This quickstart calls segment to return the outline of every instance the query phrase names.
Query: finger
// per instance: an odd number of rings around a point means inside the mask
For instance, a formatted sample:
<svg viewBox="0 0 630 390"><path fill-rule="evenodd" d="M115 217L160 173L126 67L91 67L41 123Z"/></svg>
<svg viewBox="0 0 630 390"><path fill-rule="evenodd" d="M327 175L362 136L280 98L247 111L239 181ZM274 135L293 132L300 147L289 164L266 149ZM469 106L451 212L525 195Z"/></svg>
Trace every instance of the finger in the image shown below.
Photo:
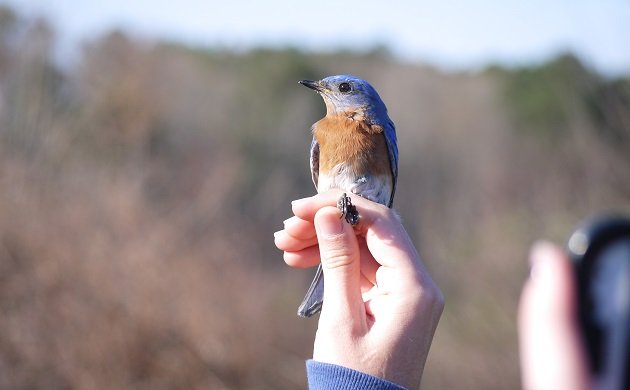
<svg viewBox="0 0 630 390"><path fill-rule="evenodd" d="M386 213L380 213L378 218L372 218L369 224L364 225L366 246L376 262L368 266L375 284L381 294L395 294L410 307L421 302L434 303L439 306L443 299L439 290L430 276L405 229L394 212L390 211Z"/></svg>
<svg viewBox="0 0 630 390"><path fill-rule="evenodd" d="M577 326L576 305L576 295L571 265L560 249L549 243L538 243L531 249L530 260L532 264L531 275L524 287L519 308L519 338L524 388L567 388L582 389L587 388L587 370L584 352Z"/></svg>
<svg viewBox="0 0 630 390"><path fill-rule="evenodd" d="M296 252L285 251L283 255L283 259L289 266L299 268L307 268L317 266L320 262L320 253L319 246L315 245Z"/></svg>
<svg viewBox="0 0 630 390"><path fill-rule="evenodd" d="M368 291L374 288L374 283L369 280L362 274L361 273L360 282L361 291L363 298L364 302L366 299L364 294Z"/></svg>
<svg viewBox="0 0 630 390"><path fill-rule="evenodd" d="M294 217L289 218L283 222L284 226L284 230L291 236L295 238L304 240L316 238L316 234L314 226L311 221L306 221L295 216Z"/></svg>
<svg viewBox="0 0 630 390"><path fill-rule="evenodd" d="M358 240L360 254L361 264L361 274L363 278L372 285L376 285L376 273L379 266L380 266L375 260L368 248L364 238L362 237L357 237L357 242Z"/></svg>
<svg viewBox="0 0 630 390"><path fill-rule="evenodd" d="M378 215L370 215L369 222L364 227L365 231L364 233L366 245L378 263L383 266L394 268L420 268L424 266L420 263L420 258L411 239L402 225L398 217L393 210L388 209L384 211L379 210Z"/></svg>
<svg viewBox="0 0 630 390"><path fill-rule="evenodd" d="M315 215L320 208L327 206L332 206L336 207L337 203L343 192L337 189L333 189L328 191L321 193L311 197L299 199L292 202L292 210L294 214L302 220L313 221ZM382 212L389 209L385 206L371 201L359 196L352 194L348 194L351 198L353 204L359 208L360 220L360 224L366 219L371 220L379 216L378 210ZM340 213L339 209L337 212Z"/></svg>
<svg viewBox="0 0 630 390"><path fill-rule="evenodd" d="M339 210L334 207L323 207L316 213L314 220L318 238L321 258L325 281L324 300L319 326L339 329L339 331L347 331L353 334L360 329L356 327L364 325L365 311L361 294L359 249L355 234L351 226L339 218Z"/></svg>
<svg viewBox="0 0 630 390"><path fill-rule="evenodd" d="M316 244L300 250L292 251L284 251L283 258L287 265L297 268L308 268L316 266L321 262L320 257L320 251L319 246ZM376 272L379 266L379 265L374 259L366 245L365 239L361 237L357 237L359 248L361 263L361 274L364 279L372 285L376 284Z"/></svg>
<svg viewBox="0 0 630 390"><path fill-rule="evenodd" d="M367 313L374 319L380 318L375 324L383 330L399 326L402 320L421 323L421 327L430 328L434 331L444 306L444 298L440 290L429 274L399 218L393 210L370 209L369 217L364 219L365 225L363 226L366 245L375 261L372 265L372 270L375 274L375 289L369 297L369 301L366 306ZM421 317L415 316L414 313L424 313ZM394 300L397 305L391 305Z"/></svg>
<svg viewBox="0 0 630 390"><path fill-rule="evenodd" d="M285 230L281 230L274 233L274 242L277 248L284 251L289 251L294 252L299 251L317 244L317 238L315 237L310 238L306 239L300 239L295 237L291 235Z"/></svg>
<svg viewBox="0 0 630 390"><path fill-rule="evenodd" d="M341 191L335 189L322 193L313 196L295 200L291 202L291 205L294 215L304 220L313 221L316 212L324 206L336 206L337 201L341 195Z"/></svg>

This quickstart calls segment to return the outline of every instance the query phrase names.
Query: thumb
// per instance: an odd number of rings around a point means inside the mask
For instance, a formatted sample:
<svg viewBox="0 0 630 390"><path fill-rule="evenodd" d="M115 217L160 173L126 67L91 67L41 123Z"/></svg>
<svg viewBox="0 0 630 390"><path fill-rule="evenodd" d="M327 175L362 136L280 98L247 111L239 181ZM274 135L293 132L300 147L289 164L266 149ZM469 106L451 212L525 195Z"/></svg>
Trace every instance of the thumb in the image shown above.
<svg viewBox="0 0 630 390"><path fill-rule="evenodd" d="M521 361L523 376L523 384L525 388L561 388L582 389L588 387L588 370L576 320L575 310L576 302L575 289L571 265L562 251L550 243L542 242L533 246L530 257L532 265L531 277L524 286L519 307L519 330Z"/></svg>
<svg viewBox="0 0 630 390"><path fill-rule="evenodd" d="M325 283L324 294L324 301L320 318L320 323L329 321L333 325L342 323L349 324L354 323L365 312L360 289L360 259L358 243L353 228L341 219L339 209L332 207L323 207L315 214L314 222L318 240L321 260Z"/></svg>

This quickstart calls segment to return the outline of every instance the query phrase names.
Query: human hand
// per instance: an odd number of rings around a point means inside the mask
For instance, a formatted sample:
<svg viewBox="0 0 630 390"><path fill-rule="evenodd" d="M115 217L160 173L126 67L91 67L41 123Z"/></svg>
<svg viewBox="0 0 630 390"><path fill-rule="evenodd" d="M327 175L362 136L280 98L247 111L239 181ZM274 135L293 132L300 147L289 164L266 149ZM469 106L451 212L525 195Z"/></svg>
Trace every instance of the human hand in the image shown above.
<svg viewBox="0 0 630 390"><path fill-rule="evenodd" d="M354 229L340 218L340 212L335 206L341 192L335 190L293 202L292 208L295 215L285 221L285 228L275 234L275 245L284 252L284 261L292 267L310 267L322 262L325 281L324 301L314 344L313 360L345 366L411 388L418 388L432 339L444 306L443 296L423 265L414 246L393 210L360 197L353 196L352 200L360 212L360 224Z"/></svg>
<svg viewBox="0 0 630 390"><path fill-rule="evenodd" d="M577 321L576 306L576 289L571 265L563 252L553 244L542 242L534 245L530 254L531 274L523 289L519 309L519 335L522 381L524 389L590 389L589 371Z"/></svg>

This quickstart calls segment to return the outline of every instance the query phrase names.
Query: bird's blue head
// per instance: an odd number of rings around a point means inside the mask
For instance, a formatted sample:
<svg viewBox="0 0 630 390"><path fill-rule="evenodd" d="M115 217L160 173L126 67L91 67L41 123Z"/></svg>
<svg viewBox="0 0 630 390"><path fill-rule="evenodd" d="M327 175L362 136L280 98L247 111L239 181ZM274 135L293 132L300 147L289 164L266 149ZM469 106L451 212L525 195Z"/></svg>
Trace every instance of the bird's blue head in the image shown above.
<svg viewBox="0 0 630 390"><path fill-rule="evenodd" d="M347 75L338 75L334 76L330 76L318 81L304 80L299 81L299 83L318 92L324 100L327 108L327 115L342 114L349 114L362 116L371 123L380 124L388 120L387 113L387 109L376 90L366 81L356 77Z"/></svg>

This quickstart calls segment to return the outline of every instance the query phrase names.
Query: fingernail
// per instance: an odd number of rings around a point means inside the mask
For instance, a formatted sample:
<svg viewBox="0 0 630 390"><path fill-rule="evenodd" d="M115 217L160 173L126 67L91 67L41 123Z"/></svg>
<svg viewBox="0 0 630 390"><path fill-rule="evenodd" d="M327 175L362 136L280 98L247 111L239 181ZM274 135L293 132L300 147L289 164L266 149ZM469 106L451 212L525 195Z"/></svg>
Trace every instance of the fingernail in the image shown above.
<svg viewBox="0 0 630 390"><path fill-rule="evenodd" d="M530 279L540 280L544 279L550 275L550 266L555 254L555 247L553 244L546 241L537 241L532 246L529 257L530 267Z"/></svg>
<svg viewBox="0 0 630 390"><path fill-rule="evenodd" d="M341 219L336 216L330 215L326 215L325 217L321 218L316 222L318 222L318 226L319 233L326 235L332 236L341 234L344 230L343 219Z"/></svg>
<svg viewBox="0 0 630 390"><path fill-rule="evenodd" d="M281 231L277 231L273 233L274 237L275 238L276 238L281 234L283 230L279 230Z"/></svg>

